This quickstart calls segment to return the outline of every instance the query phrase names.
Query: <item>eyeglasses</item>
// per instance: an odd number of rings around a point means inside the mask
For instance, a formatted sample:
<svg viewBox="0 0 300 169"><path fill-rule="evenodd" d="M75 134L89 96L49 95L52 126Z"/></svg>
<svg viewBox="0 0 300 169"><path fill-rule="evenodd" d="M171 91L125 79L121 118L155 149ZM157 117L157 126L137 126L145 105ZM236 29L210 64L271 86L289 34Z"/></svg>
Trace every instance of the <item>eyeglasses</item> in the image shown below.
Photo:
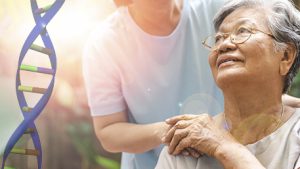
<svg viewBox="0 0 300 169"><path fill-rule="evenodd" d="M208 36L202 43L206 48L212 51L217 49L222 42L227 38L229 37L231 42L235 44L241 44L247 41L251 36L251 35L256 33L259 32L263 33L275 39L275 38L272 34L268 33L265 32L255 28L249 28L244 26L240 26L242 27L239 27L232 32L230 33L219 33L215 35Z"/></svg>

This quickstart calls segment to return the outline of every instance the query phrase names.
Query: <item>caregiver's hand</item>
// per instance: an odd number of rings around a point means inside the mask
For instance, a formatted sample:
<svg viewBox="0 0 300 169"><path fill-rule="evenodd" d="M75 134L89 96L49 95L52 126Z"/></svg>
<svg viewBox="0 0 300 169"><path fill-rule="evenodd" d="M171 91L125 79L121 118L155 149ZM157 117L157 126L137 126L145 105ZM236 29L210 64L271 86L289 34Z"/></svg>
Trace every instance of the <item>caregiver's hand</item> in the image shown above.
<svg viewBox="0 0 300 169"><path fill-rule="evenodd" d="M165 136L163 141L169 145L169 153L174 155L178 155L184 150L191 148L199 152L204 153L210 156L214 156L218 148L221 144L225 144L236 143L235 139L225 130L220 127L220 126L216 124L212 117L207 114L203 114L199 115L182 115L170 118L166 122L172 126Z"/></svg>
<svg viewBox="0 0 300 169"><path fill-rule="evenodd" d="M300 98L298 98L285 94L283 95L282 96L282 100L284 104L285 105L290 106L296 108L300 108Z"/></svg>

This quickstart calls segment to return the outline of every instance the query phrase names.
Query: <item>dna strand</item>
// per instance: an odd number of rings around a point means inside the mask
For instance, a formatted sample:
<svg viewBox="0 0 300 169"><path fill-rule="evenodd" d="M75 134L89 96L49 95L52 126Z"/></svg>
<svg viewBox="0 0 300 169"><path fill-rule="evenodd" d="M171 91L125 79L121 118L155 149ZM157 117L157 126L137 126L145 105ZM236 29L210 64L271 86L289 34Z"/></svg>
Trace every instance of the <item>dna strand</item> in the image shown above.
<svg viewBox="0 0 300 169"><path fill-rule="evenodd" d="M4 151L1 169L8 168L10 167L5 167L5 163L10 153L25 155L29 155L36 156L37 159L38 169L41 169L42 165L42 149L39 136L34 121L40 114L46 105L51 95L54 85L56 70L56 56L54 48L48 33L46 27L50 21L56 14L63 4L65 0L56 0L53 4L46 6L42 8L39 8L36 0L31 0L31 8L35 23L36 24L28 36L21 50L18 63L18 67L16 77L16 91L17 97L22 114L24 119L21 123L17 128L9 139ZM35 73L45 74L51 76L52 76L48 88L44 88L28 86L21 84L21 71L27 71ZM40 67L29 65L23 64L23 61L26 55L29 50L35 51L47 58L50 62L51 68ZM30 134L33 143L34 149L29 149L13 148L17 142L24 134ZM41 95L40 99L34 106L30 107L27 102L25 97L24 92L28 92ZM42 40L44 46L41 46L34 43L39 36Z"/></svg>

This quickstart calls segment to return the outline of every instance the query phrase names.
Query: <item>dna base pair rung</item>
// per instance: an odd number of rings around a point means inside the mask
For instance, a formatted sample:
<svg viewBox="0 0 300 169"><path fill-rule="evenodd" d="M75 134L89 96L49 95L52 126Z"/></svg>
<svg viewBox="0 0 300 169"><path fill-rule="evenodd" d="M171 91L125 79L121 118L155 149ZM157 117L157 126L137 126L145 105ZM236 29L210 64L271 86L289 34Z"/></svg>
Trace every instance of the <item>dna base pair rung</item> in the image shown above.
<svg viewBox="0 0 300 169"><path fill-rule="evenodd" d="M11 136L8 141L4 151L1 169L15 169L4 165L10 153L11 154L16 154L30 156L35 156L37 159L37 168L40 169L42 168L42 148L37 130L34 121L40 114L46 105L50 97L53 90L56 71L56 56L53 44L47 31L46 27L50 21L56 14L63 4L65 0L56 0L53 4L45 6L46 7L39 8L36 0L30 0L32 13L35 21L35 25L25 41L20 53L16 78L16 91L17 97L19 104L20 109L24 119ZM23 84L21 79L26 79L27 74L21 74L20 71L26 71L34 73L44 74L48 75L52 77L47 88L38 87L39 85L34 86ZM27 51L32 50L37 52L42 56L38 58L44 63L45 59L49 60L51 66L48 68L40 66L35 66L31 64L27 64L23 63L24 58L27 57ZM21 138L24 134L29 134L32 140L34 148L20 148L16 147L16 144ZM32 95L25 97L25 92L41 95L39 101L33 106L29 106L26 99L27 99ZM38 45L34 42L40 37L43 42L43 45ZM39 82L39 80L28 77L32 82ZM29 61L30 59L26 59Z"/></svg>

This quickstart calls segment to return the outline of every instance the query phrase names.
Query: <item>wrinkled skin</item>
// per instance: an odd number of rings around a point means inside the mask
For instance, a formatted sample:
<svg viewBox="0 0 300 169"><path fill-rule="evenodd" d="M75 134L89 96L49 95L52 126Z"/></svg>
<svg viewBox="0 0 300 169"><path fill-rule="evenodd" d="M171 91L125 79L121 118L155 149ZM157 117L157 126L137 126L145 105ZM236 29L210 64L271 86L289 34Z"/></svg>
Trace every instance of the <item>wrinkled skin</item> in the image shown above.
<svg viewBox="0 0 300 169"><path fill-rule="evenodd" d="M177 155L187 148L197 151L199 155L203 153L208 155L213 156L218 148L221 144L228 141L232 141L236 142L232 136L225 130L210 116L206 114L200 115L183 115L177 116L167 120L167 123L172 126L169 131L166 135L163 141L167 144L169 144L169 154Z"/></svg>

